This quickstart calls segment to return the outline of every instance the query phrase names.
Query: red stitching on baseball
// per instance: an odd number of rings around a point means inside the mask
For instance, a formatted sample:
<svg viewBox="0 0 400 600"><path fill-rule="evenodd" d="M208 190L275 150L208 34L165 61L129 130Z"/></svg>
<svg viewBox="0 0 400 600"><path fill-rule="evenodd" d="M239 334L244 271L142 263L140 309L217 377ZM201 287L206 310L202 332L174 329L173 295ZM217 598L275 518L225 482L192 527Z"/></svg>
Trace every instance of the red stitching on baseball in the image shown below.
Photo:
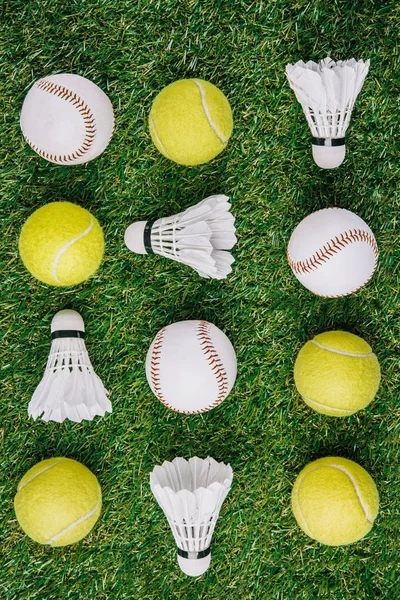
<svg viewBox="0 0 400 600"><path fill-rule="evenodd" d="M150 365L150 376L154 393L160 401L164 403L167 407L168 405L162 393L161 383L160 378L160 368L161 350L165 332L166 328L167 327L163 327L157 334L155 338L151 356Z"/></svg>
<svg viewBox="0 0 400 600"><path fill-rule="evenodd" d="M62 86L44 79L35 82L35 86L40 89L63 99L72 104L79 112L83 118L85 129L85 138L80 148L71 154L65 155L54 155L41 150L38 146L34 145L28 137L23 133L26 140L33 150L43 157L54 162L65 163L71 162L81 157L89 151L93 144L96 133L96 126L94 116L86 103L75 93Z"/></svg>
<svg viewBox="0 0 400 600"><path fill-rule="evenodd" d="M228 389L228 377L222 361L219 356L212 341L210 334L210 323L204 320L200 321L196 331L203 352L216 378L218 386L218 394L217 398L206 410L214 407L221 403L226 397Z"/></svg>
<svg viewBox="0 0 400 600"><path fill-rule="evenodd" d="M201 320L196 329L196 334L200 342L201 347L206 358L216 378L218 386L218 395L216 400L208 406L201 409L190 411L180 410L170 404L163 396L160 375L160 371L161 353L164 336L167 327L162 328L158 333L155 338L150 361L150 376L153 392L160 401L167 407L176 412L184 414L198 414L203 413L219 405L225 399L228 389L228 380L226 372L222 362L217 353L211 338L209 330L209 323Z"/></svg>
<svg viewBox="0 0 400 600"><path fill-rule="evenodd" d="M335 254L345 248L348 244L362 241L367 243L372 247L375 257L374 271L377 263L379 252L374 236L367 231L359 229L353 229L336 236L324 245L323 248L315 252L311 257L301 261L294 261L287 252L287 259L290 266L295 274L308 273L317 269L320 265L328 260Z"/></svg>

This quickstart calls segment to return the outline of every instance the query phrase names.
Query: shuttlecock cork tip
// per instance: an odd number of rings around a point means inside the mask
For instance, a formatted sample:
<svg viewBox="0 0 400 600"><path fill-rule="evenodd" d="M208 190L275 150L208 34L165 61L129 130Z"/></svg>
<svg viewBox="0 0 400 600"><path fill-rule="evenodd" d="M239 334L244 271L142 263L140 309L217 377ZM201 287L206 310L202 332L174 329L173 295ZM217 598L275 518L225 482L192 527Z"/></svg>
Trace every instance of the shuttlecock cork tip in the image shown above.
<svg viewBox="0 0 400 600"><path fill-rule="evenodd" d="M73 310L68 309L62 310L56 313L52 320L51 325L51 333L59 331L79 331L84 332L85 330L84 323L83 319L79 313Z"/></svg>
<svg viewBox="0 0 400 600"><path fill-rule="evenodd" d="M180 568L185 574L189 576L196 577L200 576L206 572L210 565L211 559L211 552L208 555L201 558L187 558L183 557L178 554L178 563Z"/></svg>
<svg viewBox="0 0 400 600"><path fill-rule="evenodd" d="M312 144L312 150L313 158L315 162L320 168L325 169L331 169L336 168L340 166L344 160L346 151L345 145L333 146L328 146L318 145Z"/></svg>
<svg viewBox="0 0 400 600"><path fill-rule="evenodd" d="M147 254L146 248L144 242L144 234L145 228L147 221L140 221L131 224L125 231L124 239L125 243L129 250L135 253L140 254Z"/></svg>

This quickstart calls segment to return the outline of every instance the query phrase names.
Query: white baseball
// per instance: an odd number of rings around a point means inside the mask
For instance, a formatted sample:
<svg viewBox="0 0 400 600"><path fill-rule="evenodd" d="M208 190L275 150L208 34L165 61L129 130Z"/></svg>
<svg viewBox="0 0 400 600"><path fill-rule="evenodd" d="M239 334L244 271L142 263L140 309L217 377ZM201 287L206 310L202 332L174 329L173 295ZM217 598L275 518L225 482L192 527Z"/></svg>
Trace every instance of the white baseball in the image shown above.
<svg viewBox="0 0 400 600"><path fill-rule="evenodd" d="M26 141L39 155L53 163L70 165L88 162L101 154L110 142L114 127L114 116L112 106L108 96L95 84L82 76L71 74L56 74L36 81L28 93L23 103L20 120L21 129Z"/></svg>
<svg viewBox="0 0 400 600"><path fill-rule="evenodd" d="M293 232L288 245L287 254L288 262L298 280L308 289L318 295L326 297L336 297L348 295L365 285L374 273L378 259L378 247L374 236L368 225L357 215L347 210L339 208L328 208L313 213L300 222Z"/></svg>
<svg viewBox="0 0 400 600"><path fill-rule="evenodd" d="M151 389L160 401L173 410L188 414L208 411L220 404L230 392L235 382L237 371L236 355L231 343L225 334L213 324L206 321L190 320L174 323L165 327L158 332L149 349L146 360L146 374Z"/></svg>

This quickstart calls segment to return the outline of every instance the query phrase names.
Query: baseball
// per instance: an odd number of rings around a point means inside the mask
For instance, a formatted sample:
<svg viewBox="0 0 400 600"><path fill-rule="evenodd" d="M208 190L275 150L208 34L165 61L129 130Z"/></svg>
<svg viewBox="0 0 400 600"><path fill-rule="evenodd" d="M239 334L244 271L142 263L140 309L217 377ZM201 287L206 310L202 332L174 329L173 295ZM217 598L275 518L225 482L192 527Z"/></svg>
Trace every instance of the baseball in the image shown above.
<svg viewBox="0 0 400 600"><path fill-rule="evenodd" d="M339 208L328 208L313 213L300 222L293 232L289 241L287 252L288 262L297 279L310 291L320 296L327 297L338 297L348 295L356 291L366 284L373 274L376 268L378 259L378 247L374 236L368 225L357 215L347 210Z"/></svg>
<svg viewBox="0 0 400 600"><path fill-rule="evenodd" d="M163 328L158 332L149 349L146 360L146 375L150 386L155 396L170 409L186 414L206 412L217 406L228 396L235 382L237 371L236 355L231 343L225 334L213 324L202 320L190 320L174 323Z"/></svg>
<svg viewBox="0 0 400 600"><path fill-rule="evenodd" d="M108 96L95 84L82 76L71 74L56 74L36 81L28 93L23 103L20 120L21 129L25 139L34 151L49 161L58 164L70 165L88 162L101 154L110 142L114 127L114 116L112 106Z"/></svg>

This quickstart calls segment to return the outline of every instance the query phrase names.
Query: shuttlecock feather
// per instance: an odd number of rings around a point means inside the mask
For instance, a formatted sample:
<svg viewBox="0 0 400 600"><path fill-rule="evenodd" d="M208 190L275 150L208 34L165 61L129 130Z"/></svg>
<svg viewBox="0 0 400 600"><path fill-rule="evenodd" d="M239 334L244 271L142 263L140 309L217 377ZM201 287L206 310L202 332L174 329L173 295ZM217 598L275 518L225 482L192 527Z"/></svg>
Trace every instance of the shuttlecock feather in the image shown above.
<svg viewBox="0 0 400 600"><path fill-rule="evenodd" d="M57 313L52 320L51 329L53 340L44 376L35 391L28 406L28 414L36 420L39 416L45 421L62 422L66 419L77 422L84 420L91 420L96 416L102 416L107 412L112 412L112 406L102 382L95 372L89 358L84 341L84 323L82 317L77 312L70 310L64 310Z"/></svg>
<svg viewBox="0 0 400 600"><path fill-rule="evenodd" d="M201 276L208 278L223 279L231 272L234 259L227 250L232 249L237 240L235 234L234 218L230 211L231 207L228 196L223 195L216 195L207 198L179 214L154 221L142 221L131 224L125 232L125 243L130 250L139 254L154 253L187 265L191 267Z"/></svg>
<svg viewBox="0 0 400 600"><path fill-rule="evenodd" d="M210 545L216 522L222 505L230 489L233 473L230 465L219 463L210 457L203 459L195 457L186 460L179 457L170 462L166 461L160 466L156 466L150 475L150 487L165 515L171 528L178 550L178 562L180 567L185 574L193 576L201 575L208 569L211 558Z"/></svg>
<svg viewBox="0 0 400 600"><path fill-rule="evenodd" d="M355 101L362 87L369 68L370 60L365 61L353 59L335 62L328 57L317 63L310 61L306 63L302 61L286 65L286 74L290 85L303 109L312 134L312 148L314 161L322 168L336 168L343 162L345 155L345 136L350 120Z"/></svg>

